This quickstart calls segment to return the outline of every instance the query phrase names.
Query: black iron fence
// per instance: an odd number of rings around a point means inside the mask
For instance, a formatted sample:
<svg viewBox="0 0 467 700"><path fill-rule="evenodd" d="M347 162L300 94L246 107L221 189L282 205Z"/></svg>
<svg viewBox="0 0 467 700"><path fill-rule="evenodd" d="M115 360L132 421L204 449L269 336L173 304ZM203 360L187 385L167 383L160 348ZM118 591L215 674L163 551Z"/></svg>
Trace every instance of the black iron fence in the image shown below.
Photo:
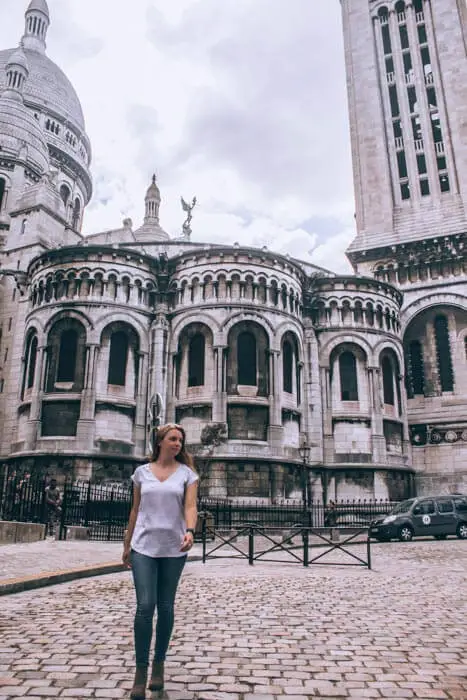
<svg viewBox="0 0 467 700"><path fill-rule="evenodd" d="M326 505L320 502L314 502L305 507L302 501L287 501L273 504L250 500L215 499L206 497L199 500L199 512L208 513L209 521L216 529L228 530L248 523L263 527L286 529L297 527L365 527L377 516L387 514L397 502L368 500L353 500L330 502ZM122 540L127 523L132 503L131 483L118 483L114 484L66 481L59 484L61 500L57 518L60 528L60 537L65 539L68 526L82 526L88 528L91 539L100 540ZM52 477L5 474L0 478L0 519L24 522L50 522L50 511L46 502L46 489Z"/></svg>
<svg viewBox="0 0 467 700"><path fill-rule="evenodd" d="M90 482L65 483L63 494L60 523L60 539L65 539L67 527L72 526L82 526L88 529L90 539L112 541L123 540L124 532L126 528L131 508L132 496L131 484L94 484Z"/></svg>
<svg viewBox="0 0 467 700"><path fill-rule="evenodd" d="M275 504L266 504L256 501L248 500L236 501L205 498L200 501L200 511L204 511L210 514L213 525L216 529L231 529L246 523L267 527L288 528L301 526L306 527L365 527L376 517L389 513L398 502L379 500L346 500L331 502L325 505L321 502L313 502L305 508L302 501L291 501Z"/></svg>
<svg viewBox="0 0 467 700"><path fill-rule="evenodd" d="M50 480L45 477L37 477L33 478L28 474L19 476L15 473L9 474L6 472L1 475L0 484L0 519L8 521L43 523L47 522L46 492L46 488Z"/></svg>

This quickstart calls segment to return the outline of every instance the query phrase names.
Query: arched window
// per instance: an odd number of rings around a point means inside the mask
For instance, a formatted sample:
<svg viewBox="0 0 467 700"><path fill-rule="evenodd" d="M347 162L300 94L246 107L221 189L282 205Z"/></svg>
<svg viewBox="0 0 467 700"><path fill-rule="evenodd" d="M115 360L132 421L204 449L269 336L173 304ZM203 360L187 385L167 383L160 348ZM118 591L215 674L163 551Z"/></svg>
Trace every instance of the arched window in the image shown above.
<svg viewBox="0 0 467 700"><path fill-rule="evenodd" d="M121 386L125 386L126 380L126 373L128 354L128 335L123 331L117 331L112 334L110 344L109 362L108 371L108 384Z"/></svg>
<svg viewBox="0 0 467 700"><path fill-rule="evenodd" d="M75 378L77 353L78 337L77 332L71 329L63 332L60 339L60 345L58 366L56 383L67 382L74 382Z"/></svg>
<svg viewBox="0 0 467 700"><path fill-rule="evenodd" d="M415 395L424 395L424 368L423 353L421 343L419 340L415 340L410 343L407 360L408 360L407 375L407 387L409 398Z"/></svg>
<svg viewBox="0 0 467 700"><path fill-rule="evenodd" d="M66 207L68 203L70 196L70 190L66 184L62 184L60 188L60 195L65 206Z"/></svg>
<svg viewBox="0 0 467 700"><path fill-rule="evenodd" d="M23 376L21 396L23 399L25 389L29 389L33 387L35 377L37 356L38 342L36 334L30 334L27 340L25 355L24 373Z"/></svg>
<svg viewBox="0 0 467 700"><path fill-rule="evenodd" d="M29 389L33 387L34 383L36 367L37 354L38 344L38 340L36 336L34 336L31 341L28 355L27 360L27 379L26 388Z"/></svg>
<svg viewBox="0 0 467 700"><path fill-rule="evenodd" d="M289 393L293 393L293 379L294 351L292 345L290 341L286 340L283 345L283 391Z"/></svg>
<svg viewBox="0 0 467 700"><path fill-rule="evenodd" d="M341 389L341 401L358 401L358 384L357 377L356 358L352 352L346 351L341 354L339 358L339 365Z"/></svg>
<svg viewBox="0 0 467 700"><path fill-rule="evenodd" d="M80 200L76 197L73 208L72 223L72 227L75 231L79 229L81 210Z"/></svg>
<svg viewBox="0 0 467 700"><path fill-rule="evenodd" d="M192 387L197 386L203 386L205 382L205 336L201 333L197 333L190 339L188 354L188 386Z"/></svg>
<svg viewBox="0 0 467 700"><path fill-rule="evenodd" d="M255 337L251 332L245 331L238 335L237 357L238 373L238 385L248 385L257 386L257 370L256 341Z"/></svg>
<svg viewBox="0 0 467 700"><path fill-rule="evenodd" d="M0 210L1 212L4 202L5 193L6 187L6 183L5 179L1 178L0 179Z"/></svg>
<svg viewBox="0 0 467 700"><path fill-rule="evenodd" d="M393 368L390 358L386 356L382 361L383 396L384 404L395 405L394 383L394 379Z"/></svg>
<svg viewBox="0 0 467 700"><path fill-rule="evenodd" d="M449 339L448 319L444 315L440 315L435 318L434 325L438 369L439 379L442 392L453 391L454 383L451 351Z"/></svg>

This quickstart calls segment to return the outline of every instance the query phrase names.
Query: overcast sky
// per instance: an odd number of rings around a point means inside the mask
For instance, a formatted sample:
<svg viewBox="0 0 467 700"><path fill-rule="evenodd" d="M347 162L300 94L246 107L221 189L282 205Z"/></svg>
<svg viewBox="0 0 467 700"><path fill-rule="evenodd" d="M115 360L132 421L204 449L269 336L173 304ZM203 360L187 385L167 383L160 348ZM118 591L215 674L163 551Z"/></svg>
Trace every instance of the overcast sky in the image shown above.
<svg viewBox="0 0 467 700"><path fill-rule="evenodd" d="M144 193L155 170L162 195L161 224L172 237L180 234L183 217L179 197L199 199L193 218L193 240L258 245L306 259L339 272L351 270L343 252L354 235L354 211L343 50L339 0L130 0L48 0L51 17L47 54L66 72L80 97L93 150L94 195L85 217L84 234L118 227L128 215L138 227L144 215ZM27 0L0 0L0 48L16 46L22 34Z"/></svg>

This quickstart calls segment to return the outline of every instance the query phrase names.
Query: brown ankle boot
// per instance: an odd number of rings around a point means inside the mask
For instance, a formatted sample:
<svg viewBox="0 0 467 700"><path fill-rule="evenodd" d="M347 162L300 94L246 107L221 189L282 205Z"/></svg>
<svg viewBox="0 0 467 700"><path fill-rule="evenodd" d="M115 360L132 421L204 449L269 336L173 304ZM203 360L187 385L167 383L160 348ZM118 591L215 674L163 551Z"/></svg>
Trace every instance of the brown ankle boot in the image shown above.
<svg viewBox="0 0 467 700"><path fill-rule="evenodd" d="M162 690L164 687L164 662L153 661L152 667L152 671L150 681L148 687L151 691L158 690Z"/></svg>
<svg viewBox="0 0 467 700"><path fill-rule="evenodd" d="M133 686L131 690L130 697L133 700L144 700L146 696L146 686L148 671L147 666L137 665L135 675Z"/></svg>

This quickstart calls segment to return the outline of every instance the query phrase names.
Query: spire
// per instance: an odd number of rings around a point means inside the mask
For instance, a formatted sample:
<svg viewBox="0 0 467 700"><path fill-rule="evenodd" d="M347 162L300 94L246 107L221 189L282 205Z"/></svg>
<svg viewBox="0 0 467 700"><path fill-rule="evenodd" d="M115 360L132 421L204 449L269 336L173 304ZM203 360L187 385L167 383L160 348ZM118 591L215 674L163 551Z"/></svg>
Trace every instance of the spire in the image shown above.
<svg viewBox="0 0 467 700"><path fill-rule="evenodd" d="M46 35L50 22L50 18L48 6L46 0L31 0L25 14L25 30L22 39L22 45L27 49L36 51L40 53L45 53L46 45Z"/></svg>
<svg viewBox="0 0 467 700"><path fill-rule="evenodd" d="M11 55L6 66L6 75L7 79L6 84L6 88L0 97L12 99L23 102L23 92L24 84L28 77L29 73L29 69L27 59L21 47L20 47Z"/></svg>
<svg viewBox="0 0 467 700"><path fill-rule="evenodd" d="M156 182L156 176L154 173L152 177L152 182L146 193L145 200L145 215L144 224L159 224L159 210L161 199L160 192Z"/></svg>

